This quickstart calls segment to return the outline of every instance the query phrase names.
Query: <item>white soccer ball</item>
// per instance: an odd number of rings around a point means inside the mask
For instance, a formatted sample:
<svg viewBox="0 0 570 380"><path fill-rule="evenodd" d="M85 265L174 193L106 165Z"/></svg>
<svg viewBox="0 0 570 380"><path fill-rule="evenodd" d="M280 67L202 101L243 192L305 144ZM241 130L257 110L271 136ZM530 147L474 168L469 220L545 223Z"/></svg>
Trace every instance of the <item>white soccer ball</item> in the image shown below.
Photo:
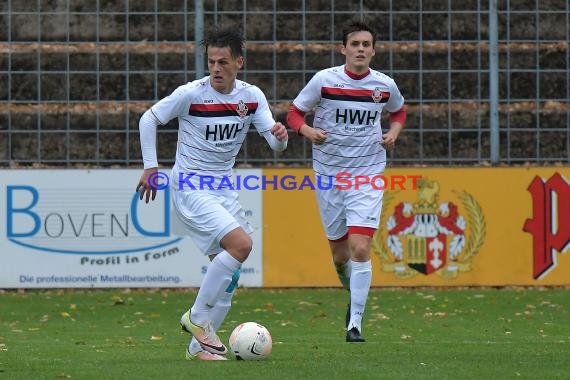
<svg viewBox="0 0 570 380"><path fill-rule="evenodd" d="M230 335L229 341L229 345L237 360L262 360L268 357L272 348L272 338L268 330L263 326L254 322L246 322L237 326Z"/></svg>

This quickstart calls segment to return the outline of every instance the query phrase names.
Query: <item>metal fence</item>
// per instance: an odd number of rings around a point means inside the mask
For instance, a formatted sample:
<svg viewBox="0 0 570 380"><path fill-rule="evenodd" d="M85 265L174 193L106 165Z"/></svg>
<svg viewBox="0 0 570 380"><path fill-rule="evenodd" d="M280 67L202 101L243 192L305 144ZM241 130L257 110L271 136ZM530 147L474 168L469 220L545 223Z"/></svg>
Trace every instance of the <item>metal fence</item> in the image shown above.
<svg viewBox="0 0 570 380"><path fill-rule="evenodd" d="M149 106L196 76L195 50L196 10L202 11L205 30L222 23L241 26L247 39L246 66L239 77L263 88L278 120L282 120L292 100L315 71L345 62L338 48L342 23L351 18L362 18L374 25L379 33L373 67L395 78L409 106L407 125L390 160L394 164L482 165L490 161L490 117L489 0L232 0L179 1L165 0L1 0L0 5L0 165L37 164L58 165L141 165L137 120ZM570 6L568 0L501 0L497 2L498 76L499 157L501 164L570 162ZM310 164L312 146L292 132L288 150L276 156L252 129L237 160L242 165ZM175 120L158 130L159 163L171 165L176 147L177 125Z"/></svg>

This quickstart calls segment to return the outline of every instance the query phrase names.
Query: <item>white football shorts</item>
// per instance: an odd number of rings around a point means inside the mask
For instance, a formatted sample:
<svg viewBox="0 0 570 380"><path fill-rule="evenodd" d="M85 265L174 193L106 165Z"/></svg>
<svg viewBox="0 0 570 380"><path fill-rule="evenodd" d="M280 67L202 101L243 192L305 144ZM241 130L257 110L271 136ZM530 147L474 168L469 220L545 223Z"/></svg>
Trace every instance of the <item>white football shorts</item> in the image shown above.
<svg viewBox="0 0 570 380"><path fill-rule="evenodd" d="M326 235L329 240L336 240L345 236L348 231L348 227L366 227L378 229L379 225L382 206L383 190L378 190L369 185L364 186L360 185L357 191L353 185L350 189L343 189L333 186L329 189L325 189L318 186L315 188L322 223L325 230Z"/></svg>
<svg viewBox="0 0 570 380"><path fill-rule="evenodd" d="M171 188L174 213L182 224L183 230L173 224L173 232L179 235L188 235L204 255L219 254L223 249L220 245L221 239L234 229L241 227L251 236L253 229L246 219L244 211L238 201L238 193L231 190L200 190L182 191Z"/></svg>

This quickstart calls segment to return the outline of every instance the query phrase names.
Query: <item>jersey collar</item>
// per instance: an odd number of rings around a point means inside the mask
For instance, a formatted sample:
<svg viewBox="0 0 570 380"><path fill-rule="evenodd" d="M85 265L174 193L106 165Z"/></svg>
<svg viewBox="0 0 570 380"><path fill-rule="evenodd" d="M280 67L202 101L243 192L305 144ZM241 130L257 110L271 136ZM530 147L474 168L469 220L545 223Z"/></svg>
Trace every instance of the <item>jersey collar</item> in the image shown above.
<svg viewBox="0 0 570 380"><path fill-rule="evenodd" d="M344 67L344 72L352 79L356 80L360 80L364 78L369 75L370 71L370 69L368 69L365 73L361 74L356 74L349 71L346 67L346 64Z"/></svg>

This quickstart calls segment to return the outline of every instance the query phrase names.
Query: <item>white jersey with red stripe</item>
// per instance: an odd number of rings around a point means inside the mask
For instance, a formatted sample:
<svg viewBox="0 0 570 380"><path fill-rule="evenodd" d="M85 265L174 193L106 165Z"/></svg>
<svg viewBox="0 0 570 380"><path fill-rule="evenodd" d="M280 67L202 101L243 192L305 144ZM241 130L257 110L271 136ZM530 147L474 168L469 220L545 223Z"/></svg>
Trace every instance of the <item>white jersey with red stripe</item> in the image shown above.
<svg viewBox="0 0 570 380"><path fill-rule="evenodd" d="M305 113L315 109L313 126L326 132L327 138L324 144L313 146L313 165L316 175L336 177L339 172L348 172L353 177L357 175L372 176L384 172L386 160L386 151L380 144L382 138L381 113L384 108L391 113L401 109L404 103L404 99L393 79L383 73L370 69L368 74L358 80L348 75L343 65L318 71L293 101L294 106Z"/></svg>
<svg viewBox="0 0 570 380"><path fill-rule="evenodd" d="M172 184L178 187L180 178L193 184L198 189L210 188L209 182L213 179L211 186L227 188L232 177L232 169L235 163L235 159L245 139L249 127L253 124L260 134L272 128L275 122L264 94L258 87L236 79L234 88L230 94L222 94L211 87L209 76L181 86L151 107L151 113L163 124L178 117L179 128L175 163L171 176Z"/></svg>

